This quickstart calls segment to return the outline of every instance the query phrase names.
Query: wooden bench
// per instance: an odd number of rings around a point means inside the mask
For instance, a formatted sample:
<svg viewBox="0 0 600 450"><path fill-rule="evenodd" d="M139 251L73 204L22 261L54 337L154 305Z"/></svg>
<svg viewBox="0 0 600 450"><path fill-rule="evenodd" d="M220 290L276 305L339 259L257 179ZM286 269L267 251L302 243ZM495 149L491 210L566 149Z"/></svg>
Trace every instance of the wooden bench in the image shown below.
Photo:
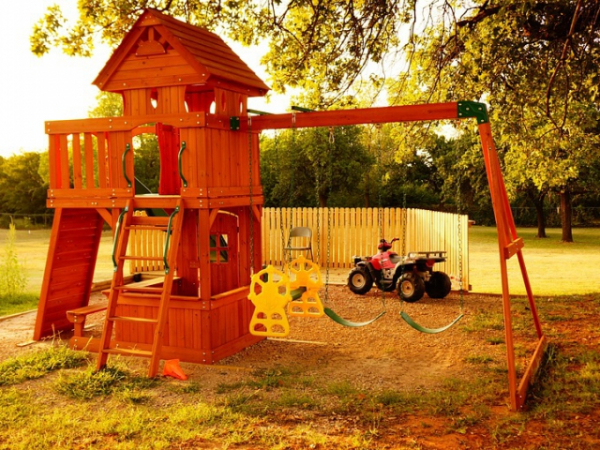
<svg viewBox="0 0 600 450"><path fill-rule="evenodd" d="M104 311L107 307L107 303L99 303L97 304L90 305L67 311L66 315L68 320L74 324L74 336L82 337L86 319L88 315Z"/></svg>

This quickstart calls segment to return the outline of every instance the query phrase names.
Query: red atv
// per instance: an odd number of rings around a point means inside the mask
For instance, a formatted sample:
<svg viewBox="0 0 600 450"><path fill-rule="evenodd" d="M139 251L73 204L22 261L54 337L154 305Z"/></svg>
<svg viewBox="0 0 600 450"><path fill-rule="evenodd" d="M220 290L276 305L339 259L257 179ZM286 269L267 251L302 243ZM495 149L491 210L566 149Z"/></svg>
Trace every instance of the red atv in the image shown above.
<svg viewBox="0 0 600 450"><path fill-rule="evenodd" d="M437 263L446 261L445 251L417 252L410 253L406 256L400 256L391 250L392 244L399 239L395 237L390 243L381 238L378 248L379 252L371 257L353 256L355 267L349 272L348 285L351 291L362 296L371 290L373 283L381 290L390 292L396 289L401 299L411 303L420 300L426 292L430 298L445 298L451 290L451 281L448 275L443 272L433 270L433 266Z"/></svg>

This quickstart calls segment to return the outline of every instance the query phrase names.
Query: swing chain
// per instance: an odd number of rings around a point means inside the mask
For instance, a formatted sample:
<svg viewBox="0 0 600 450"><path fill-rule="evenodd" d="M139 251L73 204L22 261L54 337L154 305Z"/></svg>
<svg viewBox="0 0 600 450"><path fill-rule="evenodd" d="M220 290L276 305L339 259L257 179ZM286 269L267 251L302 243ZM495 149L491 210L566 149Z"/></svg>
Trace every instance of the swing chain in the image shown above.
<svg viewBox="0 0 600 450"><path fill-rule="evenodd" d="M329 280L329 274L331 254L331 234L332 222L330 205L328 203L327 207L327 249L326 272L325 295L326 302L328 298ZM329 127L329 189L328 202L331 200L331 195L333 191L333 152L335 145L335 136L333 127Z"/></svg>
<svg viewBox="0 0 600 450"><path fill-rule="evenodd" d="M461 306L462 308L463 296L463 252L462 245L463 241L462 230L462 216L461 218L462 210L462 176L459 177L458 194L458 201L457 210L458 222L457 226L458 238L459 268L459 291Z"/></svg>
<svg viewBox="0 0 600 450"><path fill-rule="evenodd" d="M290 179L290 186L289 205L288 203L289 211L289 223L288 238L287 247L291 247L291 234L293 227L293 209L292 204L294 195L295 183L296 155L296 112L292 112L292 162L292 167ZM291 265L292 259L292 252L288 251L286 257L286 262Z"/></svg>
<svg viewBox="0 0 600 450"><path fill-rule="evenodd" d="M249 226L250 240L250 275L252 276L254 273L254 224L253 201L253 166L252 143L252 119L250 115L248 115L248 137L249 159L249 191L250 195L249 202L249 218L250 222Z"/></svg>
<svg viewBox="0 0 600 450"><path fill-rule="evenodd" d="M380 124L376 124L377 132L377 156L378 174L380 185L379 183L378 196L378 223L379 239L384 239L383 220L382 193L382 189L384 182L384 174L382 160L381 130ZM381 296L382 302L385 309L385 290L381 288Z"/></svg>
<svg viewBox="0 0 600 450"><path fill-rule="evenodd" d="M316 211L317 215L316 219L317 235L316 254L316 258L317 264L320 264L320 250L321 248L320 225L320 177L321 179L320 173L321 173L319 161L316 161L316 175L315 179L316 183ZM317 128L317 132L315 134L315 140L317 147L320 142L320 134Z"/></svg>

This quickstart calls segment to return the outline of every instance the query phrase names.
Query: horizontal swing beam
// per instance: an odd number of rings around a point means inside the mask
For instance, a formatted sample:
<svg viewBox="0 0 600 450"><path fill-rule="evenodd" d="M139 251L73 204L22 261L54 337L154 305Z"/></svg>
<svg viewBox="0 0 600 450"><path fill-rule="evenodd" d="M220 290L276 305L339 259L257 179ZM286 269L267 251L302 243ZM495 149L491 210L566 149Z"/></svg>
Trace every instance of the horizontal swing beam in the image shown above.
<svg viewBox="0 0 600 450"><path fill-rule="evenodd" d="M257 131L272 129L281 129L319 127L388 123L427 121L457 119L476 117L479 124L488 122L486 106L482 103L472 102L453 102L445 103L415 105L363 108L347 110L320 111L264 115L251 117L250 130ZM244 117L240 119L239 131L248 131L248 119Z"/></svg>

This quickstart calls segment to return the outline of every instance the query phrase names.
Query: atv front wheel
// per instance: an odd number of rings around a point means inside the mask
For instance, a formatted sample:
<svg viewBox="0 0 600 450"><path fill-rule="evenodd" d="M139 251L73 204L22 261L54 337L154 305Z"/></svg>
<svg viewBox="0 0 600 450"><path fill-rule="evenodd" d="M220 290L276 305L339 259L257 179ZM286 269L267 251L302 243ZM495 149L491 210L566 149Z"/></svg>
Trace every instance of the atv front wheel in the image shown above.
<svg viewBox="0 0 600 450"><path fill-rule="evenodd" d="M425 283L425 288L426 292L430 298L435 299L441 299L446 297L450 293L451 289L451 281L448 275L443 272L433 272L428 282Z"/></svg>
<svg viewBox="0 0 600 450"><path fill-rule="evenodd" d="M348 279L348 285L351 291L356 294L363 295L371 290L373 284L373 280L370 273L366 269L360 268L354 268L350 273Z"/></svg>
<svg viewBox="0 0 600 450"><path fill-rule="evenodd" d="M425 292L425 283L421 277L412 273L406 273L401 276L397 284L397 291L401 299L406 302L411 303L416 302L422 298Z"/></svg>

